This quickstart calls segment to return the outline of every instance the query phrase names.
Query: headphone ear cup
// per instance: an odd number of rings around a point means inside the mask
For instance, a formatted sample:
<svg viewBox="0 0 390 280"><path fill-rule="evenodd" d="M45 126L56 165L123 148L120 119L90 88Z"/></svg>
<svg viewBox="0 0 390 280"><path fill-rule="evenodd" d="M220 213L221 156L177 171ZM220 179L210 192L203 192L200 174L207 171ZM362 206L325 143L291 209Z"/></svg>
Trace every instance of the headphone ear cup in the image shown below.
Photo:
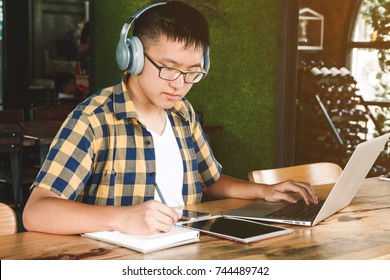
<svg viewBox="0 0 390 280"><path fill-rule="evenodd" d="M210 67L210 58L209 51L210 51L209 47L204 51L203 58L203 64L202 66L206 73L206 75L204 77L208 74Z"/></svg>
<svg viewBox="0 0 390 280"><path fill-rule="evenodd" d="M116 58L118 66L122 71L126 70L132 75L136 75L141 73L143 69L144 63L144 55L142 42L135 36L126 39L132 24L141 14L150 9L154 7L167 4L167 2L155 2L147 5L135 12L130 18L123 26L120 34L120 38L117 46L116 53Z"/></svg>
<svg viewBox="0 0 390 280"><path fill-rule="evenodd" d="M130 56L128 44L129 43L128 39L124 40L120 40L118 43L116 51L116 59L118 67L123 71L127 69L129 65L130 61Z"/></svg>
<svg viewBox="0 0 390 280"><path fill-rule="evenodd" d="M143 45L141 41L138 37L134 36L133 36L128 39L129 43L128 47L130 55L130 62L127 69L130 75L136 75L140 74L143 70L144 66L144 52Z"/></svg>

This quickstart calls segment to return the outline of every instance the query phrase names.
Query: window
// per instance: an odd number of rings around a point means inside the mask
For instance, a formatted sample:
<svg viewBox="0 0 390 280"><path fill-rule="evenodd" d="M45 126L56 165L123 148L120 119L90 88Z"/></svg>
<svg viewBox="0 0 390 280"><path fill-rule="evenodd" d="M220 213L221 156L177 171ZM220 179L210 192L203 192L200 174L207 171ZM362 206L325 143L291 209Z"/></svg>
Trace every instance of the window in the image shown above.
<svg viewBox="0 0 390 280"><path fill-rule="evenodd" d="M390 100L390 0L362 0L356 16L355 23L350 45L351 49L351 67L352 73L357 81L360 92L364 99L369 100Z"/></svg>
<svg viewBox="0 0 390 280"><path fill-rule="evenodd" d="M356 16L352 37L350 43L350 53L351 71L356 80L360 95L363 97L373 114L378 124L384 132L390 131L390 0L361 0Z"/></svg>

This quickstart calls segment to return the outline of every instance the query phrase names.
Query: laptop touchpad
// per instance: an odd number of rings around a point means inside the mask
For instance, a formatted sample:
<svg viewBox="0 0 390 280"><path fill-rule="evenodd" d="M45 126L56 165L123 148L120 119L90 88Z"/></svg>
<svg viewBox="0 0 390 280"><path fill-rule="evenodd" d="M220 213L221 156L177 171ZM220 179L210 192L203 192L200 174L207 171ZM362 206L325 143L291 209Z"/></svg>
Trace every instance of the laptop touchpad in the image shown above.
<svg viewBox="0 0 390 280"><path fill-rule="evenodd" d="M234 215L239 216L243 215L256 217L257 216L263 216L273 212L289 204L288 202L279 202L277 203L267 202L263 200L259 199L247 205L237 209L236 209L224 214L230 215Z"/></svg>

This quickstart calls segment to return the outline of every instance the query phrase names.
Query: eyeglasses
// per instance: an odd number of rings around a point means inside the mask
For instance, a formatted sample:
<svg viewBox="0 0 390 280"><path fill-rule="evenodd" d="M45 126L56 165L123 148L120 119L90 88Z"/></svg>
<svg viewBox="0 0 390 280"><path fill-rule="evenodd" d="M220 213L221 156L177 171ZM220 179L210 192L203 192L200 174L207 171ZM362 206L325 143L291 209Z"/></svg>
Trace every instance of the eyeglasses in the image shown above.
<svg viewBox="0 0 390 280"><path fill-rule="evenodd" d="M160 66L154 61L151 58L145 51L144 53L146 57L159 71L159 77L164 80L173 81L180 77L180 75L184 75L184 81L187 83L192 84L200 82L205 75L205 73L203 72L191 71L184 72L175 68L170 67Z"/></svg>

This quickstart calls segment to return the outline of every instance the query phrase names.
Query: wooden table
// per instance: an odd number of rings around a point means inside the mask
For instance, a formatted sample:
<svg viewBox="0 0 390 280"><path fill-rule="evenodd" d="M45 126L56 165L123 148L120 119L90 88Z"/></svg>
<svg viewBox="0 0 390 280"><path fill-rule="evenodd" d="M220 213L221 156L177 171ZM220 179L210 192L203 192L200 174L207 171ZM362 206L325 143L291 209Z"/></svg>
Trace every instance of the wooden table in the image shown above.
<svg viewBox="0 0 390 280"><path fill-rule="evenodd" d="M189 259L211 259L215 260L236 259L277 259L281 260L296 259L364 259L390 259L390 182L380 181L376 178L366 179L353 202L349 206L314 227L293 226L283 225L295 229L293 234L247 244L243 244L206 235L201 235L200 242L146 254L141 254L129 249L99 241L78 236L66 236L29 232L0 237L0 259L142 259L146 260L161 259L173 260L178 259L184 260ZM190 206L189 209L209 212L213 214L218 214L244 205L251 202L247 200L231 199L208 202Z"/></svg>
<svg viewBox="0 0 390 280"><path fill-rule="evenodd" d="M50 145L58 131L63 121L59 121L53 120L54 121L47 120L49 121L31 121L23 123L24 129L25 145L31 145L30 141L34 141L40 148L40 162L41 166L45 159Z"/></svg>

